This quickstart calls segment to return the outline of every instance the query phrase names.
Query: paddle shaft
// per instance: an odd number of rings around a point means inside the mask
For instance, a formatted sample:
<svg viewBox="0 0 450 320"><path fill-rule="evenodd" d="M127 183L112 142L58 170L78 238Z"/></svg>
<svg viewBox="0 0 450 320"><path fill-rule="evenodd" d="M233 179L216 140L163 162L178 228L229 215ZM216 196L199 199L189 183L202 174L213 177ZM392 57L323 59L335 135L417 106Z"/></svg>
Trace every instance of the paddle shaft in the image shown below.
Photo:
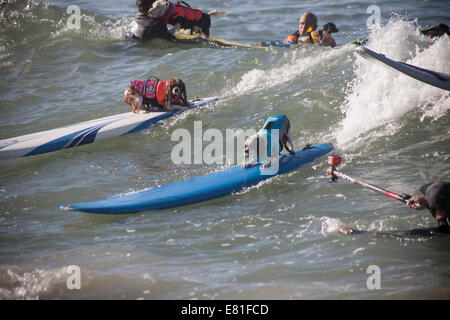
<svg viewBox="0 0 450 320"><path fill-rule="evenodd" d="M405 194L400 195L395 193L376 186L359 180L353 178L338 171L333 168L330 168L332 178L333 182L337 180L337 178L341 178L347 181L352 183L357 184L363 187L374 191L382 194L396 200L406 203L407 201L410 197L409 195Z"/></svg>

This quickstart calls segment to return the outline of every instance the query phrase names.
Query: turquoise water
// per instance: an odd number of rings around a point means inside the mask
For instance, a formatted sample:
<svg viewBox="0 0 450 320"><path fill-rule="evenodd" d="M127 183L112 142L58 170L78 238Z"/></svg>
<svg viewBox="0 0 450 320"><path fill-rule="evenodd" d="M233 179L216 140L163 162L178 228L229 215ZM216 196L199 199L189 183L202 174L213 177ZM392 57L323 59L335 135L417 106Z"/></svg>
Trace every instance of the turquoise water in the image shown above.
<svg viewBox="0 0 450 320"><path fill-rule="evenodd" d="M58 210L60 204L94 200L149 188L210 172L223 167L218 165L175 165L169 160L172 148L171 133L178 128L193 131L195 121L202 121L204 130L215 127L223 132L228 128L259 129L269 114L286 114L291 122L295 147L311 143L332 142L343 159L342 172L399 193L419 194L420 185L437 179L450 180L450 94L356 56L354 46L345 44L359 37L369 37L368 47L391 58L441 72L450 73L450 37L433 40L420 36L419 29L437 22L450 23L449 1L377 1L381 11L381 29L367 29L369 1L320 2L272 1L189 1L193 7L226 11L228 16L212 18L211 36L258 46L260 41L281 40L296 29L300 14L307 9L318 14L320 26L332 20L339 27L336 49L307 46L295 49L273 48L265 52L257 49L177 46L160 41L141 43L125 41L123 31L137 13L133 1L85 1L76 2L81 8L81 30L67 30L67 8L72 1L3 1L0 5L0 140L128 111L121 95L131 79L182 77L187 86L188 97L220 96L219 103L166 120L151 130L87 146L21 159L1 160L0 169L0 297L4 299L99 299L313 299L450 298L448 286L450 278L448 238L405 237L403 231L437 225L429 213L413 211L398 202L342 181L334 185L328 184L326 156L286 176L281 176L239 194L181 208L121 216L94 215ZM78 265L81 271L81 290L67 289L67 266ZM374 264L381 268L381 289L369 290L367 268ZM340 222L370 232L357 236L346 236L335 233Z"/></svg>

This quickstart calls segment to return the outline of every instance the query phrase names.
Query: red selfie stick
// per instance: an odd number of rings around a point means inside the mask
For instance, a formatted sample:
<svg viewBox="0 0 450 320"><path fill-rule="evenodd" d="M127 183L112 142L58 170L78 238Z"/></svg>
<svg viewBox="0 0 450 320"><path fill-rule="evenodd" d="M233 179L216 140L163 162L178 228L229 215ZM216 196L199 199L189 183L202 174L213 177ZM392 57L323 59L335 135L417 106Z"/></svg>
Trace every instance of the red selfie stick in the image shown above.
<svg viewBox="0 0 450 320"><path fill-rule="evenodd" d="M342 157L337 155L333 155L328 157L328 161L331 167L327 171L327 175L330 176L330 182L337 182L338 178L341 178L349 182L353 183L382 194L396 200L406 203L411 196L407 194L402 194L400 195L368 183L355 179L336 170L336 167L342 163Z"/></svg>

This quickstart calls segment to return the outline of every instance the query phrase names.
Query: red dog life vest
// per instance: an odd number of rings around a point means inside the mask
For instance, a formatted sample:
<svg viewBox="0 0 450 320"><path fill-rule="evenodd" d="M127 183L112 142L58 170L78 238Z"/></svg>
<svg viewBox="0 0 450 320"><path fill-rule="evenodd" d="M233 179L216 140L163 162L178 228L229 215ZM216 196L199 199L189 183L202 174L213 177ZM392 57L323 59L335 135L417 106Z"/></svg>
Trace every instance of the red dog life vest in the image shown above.
<svg viewBox="0 0 450 320"><path fill-rule="evenodd" d="M166 81L154 80L148 80L132 80L131 83L133 87L143 95L145 104L149 103L154 106L164 107L164 105ZM177 96L172 96L172 103L180 105L182 100Z"/></svg>
<svg viewBox="0 0 450 320"><path fill-rule="evenodd" d="M164 24L172 24L171 22L180 17L183 19L194 23L199 21L202 17L202 12L197 9L192 9L187 3L183 2L178 2L175 4L169 2L170 4L169 8L166 13L161 19Z"/></svg>
<svg viewBox="0 0 450 320"><path fill-rule="evenodd" d="M145 100L149 101L151 105L158 106L163 106L164 101L165 89L165 81L152 80L148 80L132 80L131 83L134 88L142 94Z"/></svg>

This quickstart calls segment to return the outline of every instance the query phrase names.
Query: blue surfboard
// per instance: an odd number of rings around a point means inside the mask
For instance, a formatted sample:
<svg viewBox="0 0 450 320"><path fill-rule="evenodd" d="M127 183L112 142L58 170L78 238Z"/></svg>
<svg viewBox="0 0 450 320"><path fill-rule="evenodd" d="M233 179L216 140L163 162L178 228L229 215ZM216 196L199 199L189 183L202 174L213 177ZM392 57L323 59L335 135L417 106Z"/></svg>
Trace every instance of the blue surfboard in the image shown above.
<svg viewBox="0 0 450 320"><path fill-rule="evenodd" d="M302 149L296 150L295 154L286 153L281 155L279 159L279 168L277 173L270 175L262 174L261 164L245 169L240 166L236 166L197 177L151 189L129 194L116 196L102 200L64 205L59 208L63 210L110 214L122 214L171 208L205 201L229 195L255 185L262 181L278 175L290 172L311 161L330 152L333 148L332 144L325 143L312 146L307 149Z"/></svg>
<svg viewBox="0 0 450 320"><path fill-rule="evenodd" d="M279 40L276 40L272 41L261 41L261 46L264 47L280 47L289 48L293 47L293 48L297 47L297 44L288 43L284 43L284 42ZM366 44L368 41L368 39L364 38L360 38L353 41L349 42L349 44L353 44L358 46L362 46Z"/></svg>

